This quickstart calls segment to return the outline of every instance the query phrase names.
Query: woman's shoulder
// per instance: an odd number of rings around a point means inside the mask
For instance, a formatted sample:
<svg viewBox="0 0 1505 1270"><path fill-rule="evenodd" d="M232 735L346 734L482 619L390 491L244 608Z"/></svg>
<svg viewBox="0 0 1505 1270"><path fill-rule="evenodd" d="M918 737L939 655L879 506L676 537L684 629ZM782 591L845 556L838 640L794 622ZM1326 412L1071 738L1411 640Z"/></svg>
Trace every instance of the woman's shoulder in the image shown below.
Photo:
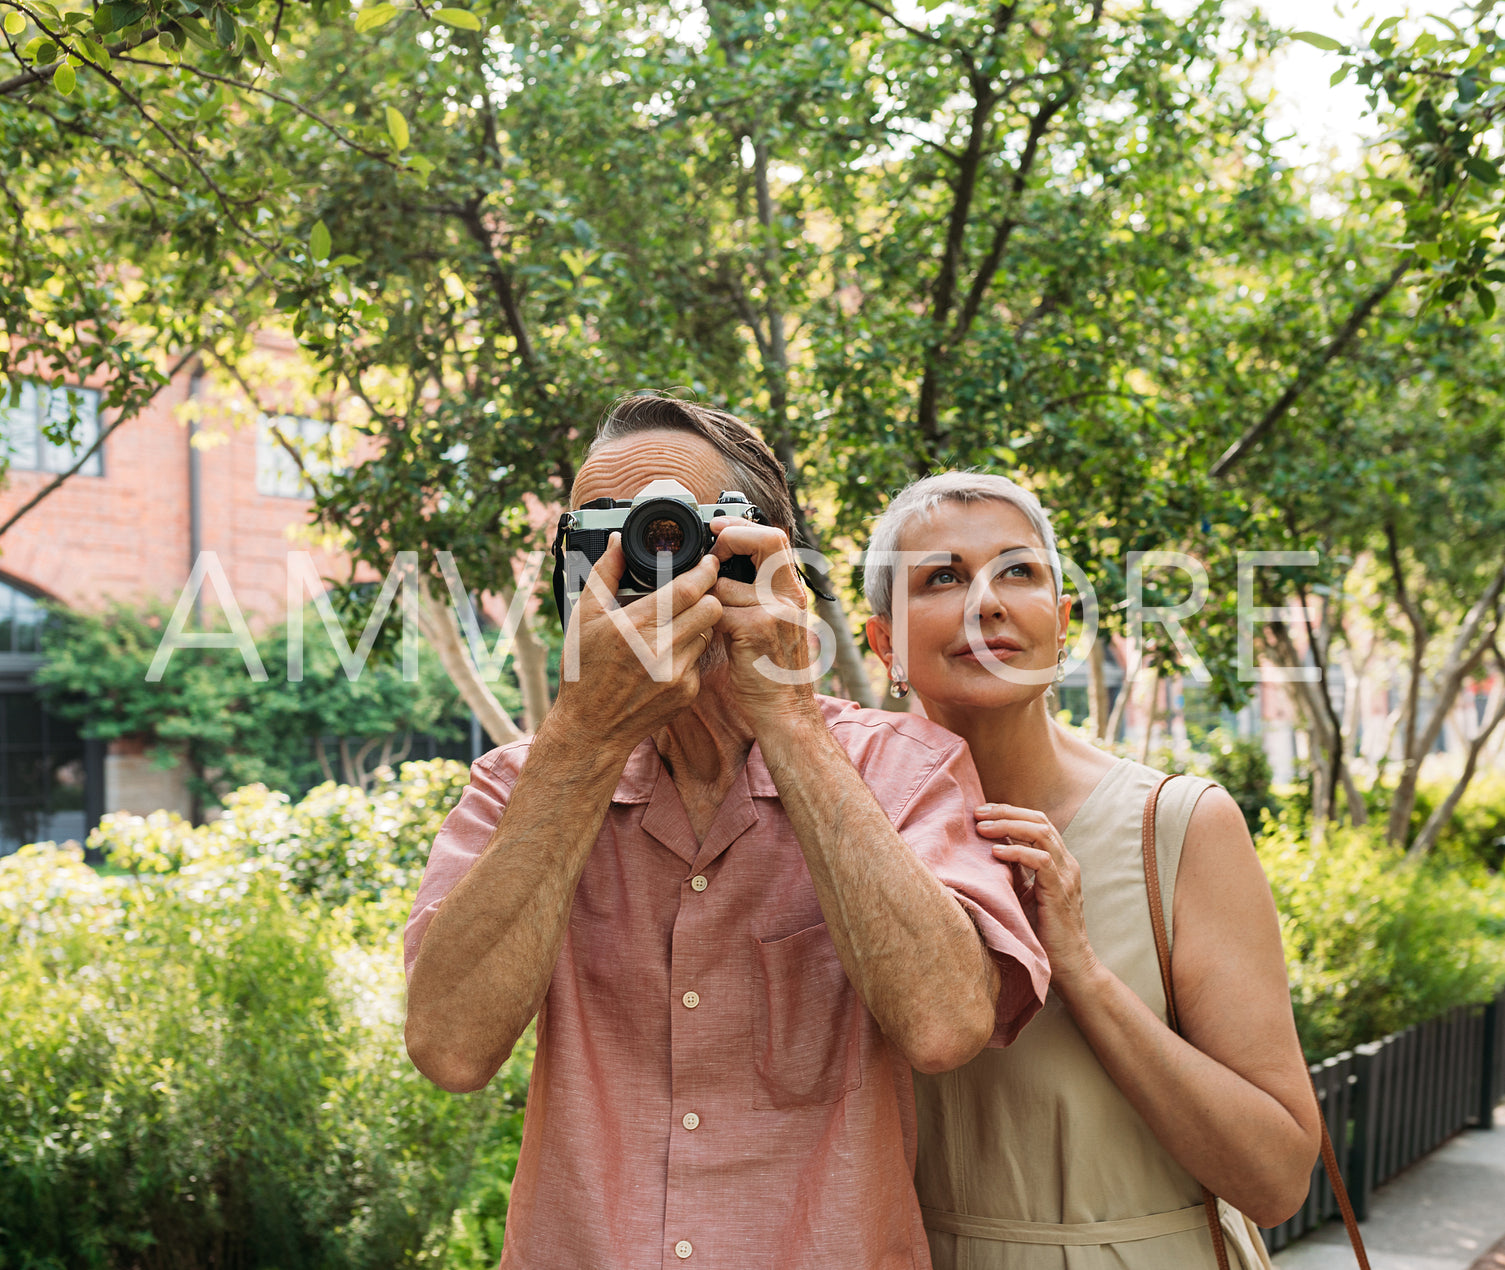
<svg viewBox="0 0 1505 1270"><path fill-rule="evenodd" d="M1162 837L1172 833L1177 841L1194 850L1203 849L1197 844L1227 844L1240 851L1247 846L1249 837L1240 807L1223 786L1209 778L1189 773L1165 772L1130 759L1122 759L1119 764L1122 774L1125 810L1131 801L1141 814L1144 802L1152 790L1162 785L1156 807L1157 830Z"/></svg>
<svg viewBox="0 0 1505 1270"><path fill-rule="evenodd" d="M1200 829L1205 822L1219 827L1224 817L1222 803L1237 807L1216 782L1192 774L1168 773L1124 756L1111 761L1084 810L1106 820L1099 828L1106 828L1108 822L1123 825L1123 831L1138 838L1145 804L1151 793L1159 788L1156 806L1156 823L1161 836L1173 835L1178 843L1194 825Z"/></svg>
<svg viewBox="0 0 1505 1270"><path fill-rule="evenodd" d="M1221 790L1216 781L1190 773L1160 770L1129 758L1122 758L1118 765L1125 783L1146 793L1164 783L1161 793L1161 806L1173 801L1186 801L1192 804L1197 803L1208 790Z"/></svg>

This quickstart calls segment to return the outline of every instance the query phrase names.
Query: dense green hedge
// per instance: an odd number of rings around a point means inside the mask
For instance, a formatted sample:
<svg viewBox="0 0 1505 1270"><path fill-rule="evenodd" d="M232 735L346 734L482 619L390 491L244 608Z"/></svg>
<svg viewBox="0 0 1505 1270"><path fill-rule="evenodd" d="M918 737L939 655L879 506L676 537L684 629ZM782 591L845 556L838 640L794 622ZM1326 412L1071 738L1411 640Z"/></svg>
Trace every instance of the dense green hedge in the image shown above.
<svg viewBox="0 0 1505 1270"><path fill-rule="evenodd" d="M1257 845L1279 909L1297 1024L1307 1056L1314 1061L1423 1020L1456 1005L1487 1000L1505 986L1505 879L1475 862L1447 853L1410 863L1399 850L1385 846L1380 827L1333 829L1316 845L1301 825L1269 821Z"/></svg>
<svg viewBox="0 0 1505 1270"><path fill-rule="evenodd" d="M0 1009L6 1022L0 1050L0 1269L86 1267L179 1270L229 1266L382 1270L418 1263L494 1267L519 1132L529 1055L520 1050L488 1092L463 1098L439 1092L413 1071L402 1048L400 930L428 843L465 777L463 766L415 763L370 798L349 787L322 786L297 806L256 787L235 794L225 820L197 830L170 816L109 819L91 844L108 850L112 868L103 876L83 864L79 850L32 846L0 862Z"/></svg>

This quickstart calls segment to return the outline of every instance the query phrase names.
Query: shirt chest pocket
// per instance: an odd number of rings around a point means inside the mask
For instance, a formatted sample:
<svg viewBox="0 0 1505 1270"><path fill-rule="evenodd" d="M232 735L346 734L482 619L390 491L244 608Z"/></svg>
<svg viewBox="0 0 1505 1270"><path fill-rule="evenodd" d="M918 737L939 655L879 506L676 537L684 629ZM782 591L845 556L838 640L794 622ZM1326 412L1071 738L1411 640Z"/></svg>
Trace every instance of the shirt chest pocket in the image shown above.
<svg viewBox="0 0 1505 1270"><path fill-rule="evenodd" d="M752 1010L753 1055L757 1078L753 1107L757 1109L783 1109L834 1103L861 1084L861 1022L865 1011L840 962L825 922L776 940L756 940Z"/></svg>

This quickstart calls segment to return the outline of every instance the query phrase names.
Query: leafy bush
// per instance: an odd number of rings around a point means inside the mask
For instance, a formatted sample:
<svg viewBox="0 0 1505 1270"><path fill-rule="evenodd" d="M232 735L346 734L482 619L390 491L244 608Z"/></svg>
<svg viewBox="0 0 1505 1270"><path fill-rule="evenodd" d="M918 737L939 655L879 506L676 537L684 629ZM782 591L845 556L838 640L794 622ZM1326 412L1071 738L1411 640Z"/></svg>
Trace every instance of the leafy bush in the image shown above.
<svg viewBox="0 0 1505 1270"><path fill-rule="evenodd" d="M1209 734L1206 740L1210 758L1206 775L1228 791L1240 808L1252 834L1259 832L1265 812L1275 813L1279 804L1272 791L1272 771L1262 743L1258 738L1240 737L1220 729Z"/></svg>
<svg viewBox="0 0 1505 1270"><path fill-rule="evenodd" d="M1167 773L1190 774L1213 780L1225 789L1240 807L1252 835L1260 833L1264 812L1274 813L1284 805L1272 790L1272 771L1262 743L1258 738L1242 737L1224 728L1214 728L1201 734L1194 748L1178 753L1172 745L1164 743L1154 748L1148 756L1148 764L1156 770ZM1120 757L1138 758L1138 747L1132 742L1121 742L1111 748Z"/></svg>
<svg viewBox="0 0 1505 1270"><path fill-rule="evenodd" d="M1449 859L1476 862L1498 872L1505 866L1505 772L1489 771L1475 774L1439 837L1437 851ZM1436 807L1447 797L1455 782L1450 778L1420 781L1412 820L1412 834L1418 833Z"/></svg>
<svg viewBox="0 0 1505 1270"><path fill-rule="evenodd" d="M1460 868L1440 859L1408 864L1402 853L1383 845L1381 827L1330 829L1324 842L1315 846L1299 827L1281 821L1270 826L1258 847L1279 908L1298 1030L1309 1059L1316 1060L1425 1019L1459 1004L1484 1001L1505 986L1505 880L1478 867Z"/></svg>
<svg viewBox="0 0 1505 1270"><path fill-rule="evenodd" d="M296 806L261 790L240 790L223 822L195 829L170 816L108 819L91 845L109 849L112 874L86 868L78 848L30 847L0 862L0 1006L7 1023L0 1050L0 1270L187 1270L227 1265L284 1270L374 1270L441 1261L452 1235L486 1237L485 1217L503 1218L531 1054L523 1046L483 1094L459 1097L436 1090L412 1069L402 1046L400 931L423 854L464 772L458 764L413 764L372 796L328 786ZM481 1266L461 1242L446 1264Z"/></svg>

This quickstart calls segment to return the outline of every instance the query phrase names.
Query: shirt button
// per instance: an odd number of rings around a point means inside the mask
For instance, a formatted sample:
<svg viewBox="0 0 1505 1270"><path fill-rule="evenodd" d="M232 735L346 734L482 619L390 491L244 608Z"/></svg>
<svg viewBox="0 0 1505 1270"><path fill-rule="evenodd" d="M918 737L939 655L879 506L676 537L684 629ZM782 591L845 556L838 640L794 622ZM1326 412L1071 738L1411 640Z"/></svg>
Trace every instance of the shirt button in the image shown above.
<svg viewBox="0 0 1505 1270"><path fill-rule="evenodd" d="M685 1129L692 1131L698 1128L700 1121L698 1114L693 1112L688 1112L682 1117L682 1122Z"/></svg>
<svg viewBox="0 0 1505 1270"><path fill-rule="evenodd" d="M693 1009L697 1007L700 1002L699 994L692 990L683 994L682 1001L684 1006L689 1009Z"/></svg>
<svg viewBox="0 0 1505 1270"><path fill-rule="evenodd" d="M704 875L698 874L690 879L690 884L693 890L697 892L702 892L706 890L708 886L708 880Z"/></svg>
<svg viewBox="0 0 1505 1270"><path fill-rule="evenodd" d="M692 1255L693 1249L691 1243L686 1240L680 1240L674 1247L675 1255L682 1260L687 1259Z"/></svg>

